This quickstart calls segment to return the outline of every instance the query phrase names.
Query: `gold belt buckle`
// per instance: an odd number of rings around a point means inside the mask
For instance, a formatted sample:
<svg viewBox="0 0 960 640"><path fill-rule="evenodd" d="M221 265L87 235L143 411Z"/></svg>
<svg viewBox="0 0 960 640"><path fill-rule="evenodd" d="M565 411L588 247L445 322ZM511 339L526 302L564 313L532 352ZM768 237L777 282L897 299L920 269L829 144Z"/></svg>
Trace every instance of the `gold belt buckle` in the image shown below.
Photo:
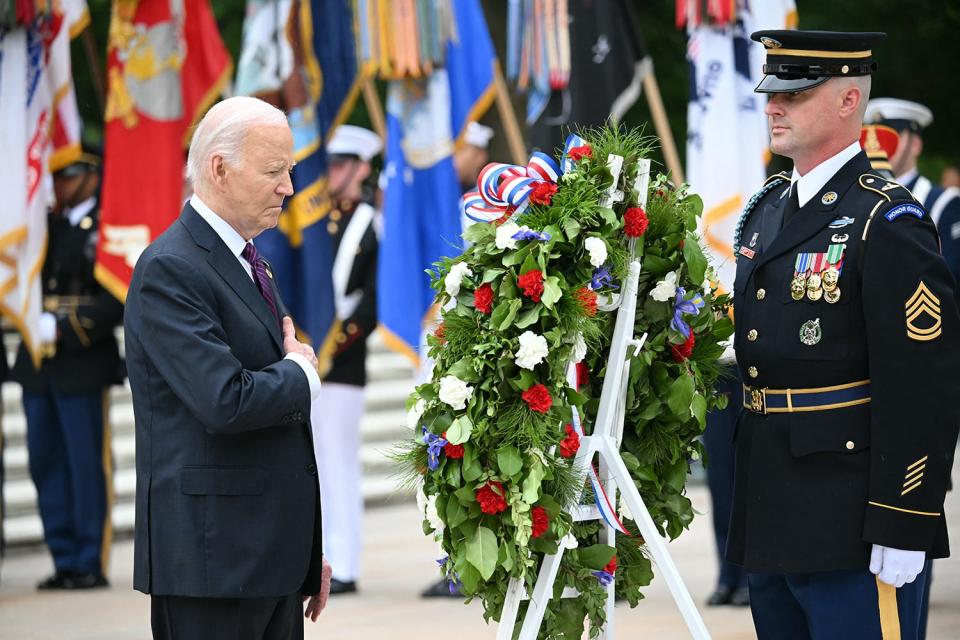
<svg viewBox="0 0 960 640"><path fill-rule="evenodd" d="M754 412L761 414L766 414L766 399L765 395L766 389L764 388L761 389L750 387L750 395L751 407Z"/></svg>

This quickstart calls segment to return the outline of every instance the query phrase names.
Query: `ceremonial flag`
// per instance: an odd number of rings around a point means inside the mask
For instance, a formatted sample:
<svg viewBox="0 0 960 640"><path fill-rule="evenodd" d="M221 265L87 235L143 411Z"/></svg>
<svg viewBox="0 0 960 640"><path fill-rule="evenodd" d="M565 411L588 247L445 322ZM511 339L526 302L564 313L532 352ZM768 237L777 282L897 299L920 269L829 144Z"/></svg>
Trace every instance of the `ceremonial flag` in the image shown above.
<svg viewBox="0 0 960 640"><path fill-rule="evenodd" d="M294 136L296 165L292 176L295 193L287 202L277 229L266 231L256 239L257 246L271 262L284 300L304 340L309 340L318 352L321 375L328 368L338 333L332 279L333 243L325 220L332 207L327 191L327 163L325 144L334 130L349 115L360 89L362 79L358 74L353 29L353 15L350 0L249 0L244 31L244 44L237 76L236 93L256 95L275 104L286 111Z"/></svg>
<svg viewBox="0 0 960 640"><path fill-rule="evenodd" d="M391 81L388 88L387 107L387 138L385 158L384 230L380 245L378 291L378 310L382 333L390 346L419 364L418 348L424 323L432 318L433 292L426 270L441 257L459 254L462 250L461 219L458 204L461 195L451 157L469 122L480 117L493 101L495 54L479 0L455 0L452 4L456 35L446 43L445 67L424 78Z"/></svg>
<svg viewBox="0 0 960 640"><path fill-rule="evenodd" d="M222 91L232 72L230 57L223 44L207 0L113 0L107 58L108 91L105 118L105 138L100 233L95 274L101 284L123 302L135 264L143 250L179 216L185 196L184 185L185 152L193 126Z"/></svg>
<svg viewBox="0 0 960 640"><path fill-rule="evenodd" d="M638 25L633 4L630 0L610 0L602 3L592 0L569 0L569 25L563 24L562 16L537 28L537 14L528 9L534 2L526 2L528 21L533 23L534 46L526 56L518 55L516 64L529 68L534 80L528 100L527 121L531 146L551 154L562 145L572 127L579 126L587 127L603 125L608 119L619 121L640 96L647 54ZM552 22L561 30L568 30L568 36L562 31L556 38L557 44L553 45L550 36ZM547 71L548 61L557 58L560 73ZM540 48L535 45L537 33L544 33L544 43ZM511 28L511 32L519 36L523 28ZM536 82L536 77L545 73L549 76ZM548 94L542 93L545 84L550 88ZM569 76L569 82L564 84L564 74ZM566 51L568 62L562 59ZM570 43L564 46L566 36Z"/></svg>
<svg viewBox="0 0 960 640"><path fill-rule="evenodd" d="M727 291L731 290L735 272L732 246L735 227L748 198L763 184L769 154L764 95L752 92L762 76L763 52L755 49L749 35L752 31L768 28L785 28L795 14L792 0L783 0L766 5L762 18L743 5L728 24L719 26L690 19L687 52L691 77L691 96L688 108L687 157L686 176L694 191L703 198L704 214L700 223L705 245L717 270L720 286ZM774 3L781 9L773 12Z"/></svg>
<svg viewBox="0 0 960 640"><path fill-rule="evenodd" d="M51 172L73 162L80 154L79 134L80 126L73 90L70 60L70 36L82 26L87 7L80 0L69 0L54 11L36 15L25 25L3 30L0 34L0 97L0 146L6 160L0 173L0 191L3 195L3 210L0 214L0 310L20 332L35 364L39 364L40 354L37 331L42 302L40 279L46 248L46 216L53 199Z"/></svg>

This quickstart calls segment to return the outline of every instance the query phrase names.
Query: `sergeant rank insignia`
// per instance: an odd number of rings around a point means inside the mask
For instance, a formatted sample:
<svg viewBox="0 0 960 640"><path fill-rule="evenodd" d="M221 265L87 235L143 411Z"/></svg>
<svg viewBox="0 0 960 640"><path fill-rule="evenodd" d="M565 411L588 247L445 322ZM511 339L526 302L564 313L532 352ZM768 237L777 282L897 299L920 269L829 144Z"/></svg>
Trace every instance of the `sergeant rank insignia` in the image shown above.
<svg viewBox="0 0 960 640"><path fill-rule="evenodd" d="M934 340L942 334L940 299L930 291L922 280L913 294L905 303L906 325L907 338L918 341L927 341ZM921 327L918 323L924 316L928 317L923 323L927 327Z"/></svg>
<svg viewBox="0 0 960 640"><path fill-rule="evenodd" d="M819 318L815 318L815 319L807 321L801 325L799 333L800 341L807 346L813 346L819 343L822 338L822 331Z"/></svg>

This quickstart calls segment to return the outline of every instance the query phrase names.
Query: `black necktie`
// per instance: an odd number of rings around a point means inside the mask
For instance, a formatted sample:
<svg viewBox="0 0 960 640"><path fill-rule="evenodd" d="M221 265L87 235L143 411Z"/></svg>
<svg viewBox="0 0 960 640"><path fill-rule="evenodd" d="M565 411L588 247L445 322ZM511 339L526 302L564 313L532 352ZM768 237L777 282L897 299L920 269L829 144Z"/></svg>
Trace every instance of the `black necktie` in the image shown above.
<svg viewBox="0 0 960 640"><path fill-rule="evenodd" d="M789 223L791 219L797 212L799 208L798 193L798 185L791 185L791 194L786 205L783 216L783 224L784 228Z"/></svg>

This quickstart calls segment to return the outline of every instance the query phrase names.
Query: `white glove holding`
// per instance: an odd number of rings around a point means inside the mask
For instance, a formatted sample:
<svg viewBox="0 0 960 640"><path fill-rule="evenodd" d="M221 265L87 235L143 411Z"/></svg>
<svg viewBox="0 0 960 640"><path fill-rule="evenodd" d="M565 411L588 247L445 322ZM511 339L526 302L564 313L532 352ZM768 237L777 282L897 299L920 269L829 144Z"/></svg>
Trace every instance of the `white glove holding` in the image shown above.
<svg viewBox="0 0 960 640"><path fill-rule="evenodd" d="M871 557L869 568L872 573L878 576L881 581L898 588L907 583L912 583L923 569L925 561L925 552L921 551L902 550L874 544L872 548Z"/></svg>
<svg viewBox="0 0 960 640"><path fill-rule="evenodd" d="M41 343L52 343L56 342L57 334L57 318L52 314L48 312L42 312L39 321L39 327L38 336Z"/></svg>

